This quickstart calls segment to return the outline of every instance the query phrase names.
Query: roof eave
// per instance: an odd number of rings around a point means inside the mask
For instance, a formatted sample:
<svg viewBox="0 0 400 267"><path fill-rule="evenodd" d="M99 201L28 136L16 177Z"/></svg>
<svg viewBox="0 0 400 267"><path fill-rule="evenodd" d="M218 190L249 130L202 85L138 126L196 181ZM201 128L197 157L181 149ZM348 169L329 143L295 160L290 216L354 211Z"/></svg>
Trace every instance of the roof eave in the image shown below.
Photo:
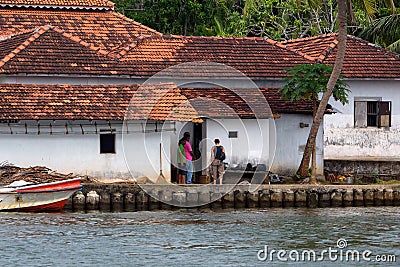
<svg viewBox="0 0 400 267"><path fill-rule="evenodd" d="M0 4L1 9L2 8L26 8L45 9L65 9L70 10L68 9L81 10L93 10L108 11L108 10L112 11L116 8L112 7L88 6L70 6L50 5L35 5L7 4Z"/></svg>

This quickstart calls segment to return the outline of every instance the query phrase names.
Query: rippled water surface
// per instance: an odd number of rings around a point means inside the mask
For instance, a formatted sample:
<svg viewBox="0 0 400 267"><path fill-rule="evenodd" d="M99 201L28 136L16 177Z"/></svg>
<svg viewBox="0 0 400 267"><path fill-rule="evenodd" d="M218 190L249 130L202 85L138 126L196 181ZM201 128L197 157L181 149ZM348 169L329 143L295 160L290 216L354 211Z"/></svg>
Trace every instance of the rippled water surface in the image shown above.
<svg viewBox="0 0 400 267"><path fill-rule="evenodd" d="M340 238L347 239L348 249L371 250L374 254L394 254L398 263L336 262L308 262L307 265L322 266L354 265L363 266L400 266L400 208L387 208L375 208L287 209L250 210L213 212L209 210L203 211L185 210L164 212L106 213L97 213L81 214L77 213L45 214L0 213L0 266L226 266L271 266L270 261L259 261L256 253L267 245L269 249L301 250L308 249L320 251L329 247L336 248L336 241ZM272 265L281 266L284 262L278 262L275 257ZM291 261L292 266L305 264Z"/></svg>

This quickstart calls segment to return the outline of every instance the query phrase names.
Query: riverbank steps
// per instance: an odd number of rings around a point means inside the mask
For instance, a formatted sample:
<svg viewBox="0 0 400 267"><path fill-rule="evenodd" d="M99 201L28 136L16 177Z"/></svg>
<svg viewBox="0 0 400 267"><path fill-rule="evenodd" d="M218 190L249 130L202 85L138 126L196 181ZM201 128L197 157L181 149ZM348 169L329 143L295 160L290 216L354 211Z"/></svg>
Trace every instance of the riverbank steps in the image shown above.
<svg viewBox="0 0 400 267"><path fill-rule="evenodd" d="M139 211L172 210L181 208L210 209L281 208L294 208L305 207L309 208L377 206L400 206L400 185L326 185L322 186L306 185L261 185L252 191L250 185L187 185L183 186L171 185L148 185L144 187L134 184L83 184L83 190L75 193L68 201L64 209L68 211L85 212L130 212Z"/></svg>

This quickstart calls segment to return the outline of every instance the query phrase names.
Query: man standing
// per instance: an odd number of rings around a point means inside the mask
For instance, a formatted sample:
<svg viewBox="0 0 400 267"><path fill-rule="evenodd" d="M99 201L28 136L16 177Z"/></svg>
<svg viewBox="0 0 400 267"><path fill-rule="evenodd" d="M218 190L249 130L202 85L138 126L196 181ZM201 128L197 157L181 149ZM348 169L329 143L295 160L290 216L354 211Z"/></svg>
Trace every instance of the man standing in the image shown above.
<svg viewBox="0 0 400 267"><path fill-rule="evenodd" d="M224 161L226 156L224 147L220 144L220 139L216 139L214 140L215 146L212 147L211 152L211 166L210 164L211 171L211 175L213 179L213 184L218 184L218 181L221 185L224 172L224 165L223 161Z"/></svg>
<svg viewBox="0 0 400 267"><path fill-rule="evenodd" d="M193 170L193 164L192 160L194 160L194 156L192 148L190 142L190 133L185 131L183 139L187 140L186 141L184 145L184 148L186 160L186 172L187 170L186 177L186 184L192 184Z"/></svg>

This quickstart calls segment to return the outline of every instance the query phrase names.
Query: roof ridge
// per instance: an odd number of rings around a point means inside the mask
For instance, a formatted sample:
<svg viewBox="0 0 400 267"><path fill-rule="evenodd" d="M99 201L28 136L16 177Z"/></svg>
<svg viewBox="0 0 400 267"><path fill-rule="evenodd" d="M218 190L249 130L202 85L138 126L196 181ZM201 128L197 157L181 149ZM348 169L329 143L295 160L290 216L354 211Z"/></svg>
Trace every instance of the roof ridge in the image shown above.
<svg viewBox="0 0 400 267"><path fill-rule="evenodd" d="M104 56L111 57L113 60L114 58L109 51L103 49L99 46L95 46L94 44L86 42L79 37L72 34L68 33L64 30L60 29L57 27L53 27L52 30L58 33L72 41L81 45L93 51L98 52L96 53Z"/></svg>
<svg viewBox="0 0 400 267"><path fill-rule="evenodd" d="M308 55L307 54L302 52L298 50L292 49L285 46L287 45L282 45L281 43L282 47L282 48L287 49L285 50L290 51L305 58L305 59L316 62L316 63L320 63L320 59L318 58L313 57Z"/></svg>
<svg viewBox="0 0 400 267"><path fill-rule="evenodd" d="M339 43L337 39L335 38L332 43L329 44L327 48L327 49L324 50L325 54L326 55L320 54L317 59L322 63L331 53L336 47L338 43Z"/></svg>
<svg viewBox="0 0 400 267"><path fill-rule="evenodd" d="M61 3L47 3L47 4L42 2L36 3L33 1L26 1L28 2L20 1L0 1L0 7L34 8L35 9L65 9L70 10L68 9L90 10L114 10L116 6L117 5L113 2L109 0L103 0L101 1L105 4L103 5L96 5L94 2L92 6L86 5L81 5L83 4L81 3L85 1L80 1L77 3L69 3L69 5Z"/></svg>
<svg viewBox="0 0 400 267"><path fill-rule="evenodd" d="M278 42L281 43L290 43L302 41L307 40L318 39L327 37L331 37L337 35L338 33L334 32L336 33L330 33L322 34L315 36L311 36L299 38L293 39L282 41Z"/></svg>
<svg viewBox="0 0 400 267"><path fill-rule="evenodd" d="M37 28L32 28L34 29L30 28L32 29L24 29L18 32L12 33L8 35L4 35L0 37L0 42L3 41L14 38L15 37L25 34L34 32Z"/></svg>
<svg viewBox="0 0 400 267"><path fill-rule="evenodd" d="M245 40L264 41L268 42L272 44L276 44L278 42L274 40L267 37L249 37L245 36L241 37L229 36L192 36L181 35L167 34L162 34L161 37L168 39L207 39L226 40Z"/></svg>
<svg viewBox="0 0 400 267"><path fill-rule="evenodd" d="M105 50L98 46L96 46L85 41L78 37L66 32L58 27L49 25L45 25L34 29L29 30L24 33L32 32L32 35L26 39L23 43L18 46L2 59L0 61L0 68L2 68L5 64L11 60L19 53L26 48L32 43L41 37L45 33L51 31L57 33L66 38L95 52L99 55L108 57L111 59L115 58L113 54L106 50ZM23 33L20 33L9 38L16 36L24 34Z"/></svg>
<svg viewBox="0 0 400 267"><path fill-rule="evenodd" d="M269 44L278 48L283 49L294 54L299 55L310 61L315 61L315 58L309 56L300 52L297 52L292 49L290 49L283 45L279 42L269 38L265 37L238 37L204 36L190 36L167 34L160 34L162 35L141 36L137 37L137 39L133 42L124 47L116 53L115 57L119 59L123 57L133 48L139 46L142 42L155 40L159 39L160 40L179 40L183 41L204 39L211 40L247 40L257 42L263 42Z"/></svg>
<svg viewBox="0 0 400 267"><path fill-rule="evenodd" d="M1 68L9 61L13 58L19 53L27 47L33 42L38 39L41 35L48 31L52 26L48 25L44 25L46 26L42 26L33 30L32 31L33 35L32 35L24 42L18 46L2 59L0 61L0 68Z"/></svg>
<svg viewBox="0 0 400 267"><path fill-rule="evenodd" d="M338 33L329 33L320 35L316 36L313 36L301 38L293 39L280 42L278 43L285 46L286 48L286 44L294 43L299 42L324 38L329 37L335 37L333 41L327 45L326 49L324 49L322 53L317 57L310 56L298 50L294 49L287 48L287 49L296 53L300 55L309 60L315 61L315 62L319 63L323 63L323 62L330 54L337 45L338 44L338 40L336 38Z"/></svg>

